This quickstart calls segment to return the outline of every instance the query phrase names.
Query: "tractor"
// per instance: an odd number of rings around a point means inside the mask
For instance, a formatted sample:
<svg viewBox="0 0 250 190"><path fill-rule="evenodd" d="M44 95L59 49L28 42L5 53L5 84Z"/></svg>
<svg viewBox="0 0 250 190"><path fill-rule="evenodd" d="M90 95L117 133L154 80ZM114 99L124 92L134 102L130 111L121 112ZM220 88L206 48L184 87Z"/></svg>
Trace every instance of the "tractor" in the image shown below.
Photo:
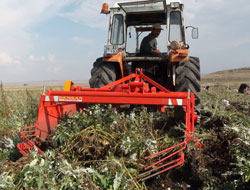
<svg viewBox="0 0 250 190"><path fill-rule="evenodd" d="M101 13L110 15L109 27L107 44L104 48L104 55L96 60L91 71L91 77L89 81L90 88L84 88L80 86L76 86L72 81L65 81L64 91L49 90L41 95L36 123L31 126L23 127L20 133L20 137L23 142L16 145L20 153L24 156L28 156L31 150L35 147L40 154L45 155L40 145L49 138L53 133L61 119L66 115L70 116L77 112L84 112L90 105L97 104L112 104L117 110L125 105L140 106L150 106L163 113L170 107L175 108L176 115L180 115L185 124L185 137L183 142L149 156L145 159L152 159L160 156L161 158L156 162L148 166L145 172L140 175L142 180L144 180L174 168L183 164L185 159L185 150L189 142L195 141L198 146L202 146L194 135L194 126L198 119L200 98L199 94L200 90L200 71L199 58L188 56L189 46L186 41L186 29L190 27L184 27L183 10L183 4L178 0L150 0L148 1L141 1L121 3L117 3L109 9L107 4L103 3ZM164 29L167 37L163 45L165 51L161 52L158 56L147 56L140 54L140 50L139 46L142 36L151 31L154 24L160 24ZM192 37L197 39L198 35L197 28L192 27ZM132 29L134 32L134 46L128 43L132 38ZM132 52L128 49L133 49Z"/></svg>
<svg viewBox="0 0 250 190"><path fill-rule="evenodd" d="M192 38L198 38L198 29L191 26L185 27L184 23L183 10L184 6L180 0L149 0L147 1L141 1L121 3L115 3L115 5L109 9L107 4L103 4L103 7L101 13L110 15L107 45L105 45L103 57L97 59L93 65L89 82L91 88L99 88L135 72L135 68L142 68L145 75L149 77L164 87L172 91L179 92L187 92L189 88L195 95L196 112L199 112L200 96L200 67L199 58L189 56L188 52L189 46L186 39L186 29L192 27ZM156 56L140 55L139 48L140 40L140 36L151 31L154 24L161 24L164 29L166 38L163 43L164 47L163 52ZM127 43L131 37L131 29L134 32L136 41L134 51L129 51L131 44Z"/></svg>

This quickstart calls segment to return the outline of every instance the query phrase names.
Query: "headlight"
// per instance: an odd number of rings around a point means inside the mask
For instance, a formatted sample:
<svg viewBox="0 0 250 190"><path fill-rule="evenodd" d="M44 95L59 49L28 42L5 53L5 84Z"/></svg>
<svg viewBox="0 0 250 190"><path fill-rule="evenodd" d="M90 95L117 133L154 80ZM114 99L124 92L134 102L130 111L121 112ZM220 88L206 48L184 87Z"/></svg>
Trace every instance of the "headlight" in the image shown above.
<svg viewBox="0 0 250 190"><path fill-rule="evenodd" d="M172 41L170 44L170 48L173 50L176 50L181 48L181 45L179 41L175 40L176 41Z"/></svg>
<svg viewBox="0 0 250 190"><path fill-rule="evenodd" d="M170 5L171 8L179 8L180 4L179 2L171 2Z"/></svg>

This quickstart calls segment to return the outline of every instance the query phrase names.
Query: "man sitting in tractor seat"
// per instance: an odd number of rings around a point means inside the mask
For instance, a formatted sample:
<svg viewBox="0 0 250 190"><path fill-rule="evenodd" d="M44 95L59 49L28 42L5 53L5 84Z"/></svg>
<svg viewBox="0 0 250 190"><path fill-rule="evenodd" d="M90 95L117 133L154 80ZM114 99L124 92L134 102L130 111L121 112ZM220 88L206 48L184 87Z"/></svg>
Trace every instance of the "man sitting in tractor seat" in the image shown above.
<svg viewBox="0 0 250 190"><path fill-rule="evenodd" d="M140 48L140 56L160 56L160 52L157 48L157 43L156 39L160 34L162 29L160 24L154 24L152 28L152 29L151 33L142 40Z"/></svg>

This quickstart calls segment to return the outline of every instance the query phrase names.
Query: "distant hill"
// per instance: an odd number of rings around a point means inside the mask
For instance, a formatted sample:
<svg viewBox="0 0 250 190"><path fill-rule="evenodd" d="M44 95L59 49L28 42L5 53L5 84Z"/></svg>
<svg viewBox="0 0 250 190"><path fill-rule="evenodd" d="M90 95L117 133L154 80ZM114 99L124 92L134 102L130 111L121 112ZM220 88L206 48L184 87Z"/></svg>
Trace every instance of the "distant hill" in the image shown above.
<svg viewBox="0 0 250 190"><path fill-rule="evenodd" d="M205 75L201 77L202 84L203 86L207 85L214 86L228 86L236 88L238 88L241 83L248 83L246 84L250 85L250 67L246 68L244 68L227 70L219 71Z"/></svg>

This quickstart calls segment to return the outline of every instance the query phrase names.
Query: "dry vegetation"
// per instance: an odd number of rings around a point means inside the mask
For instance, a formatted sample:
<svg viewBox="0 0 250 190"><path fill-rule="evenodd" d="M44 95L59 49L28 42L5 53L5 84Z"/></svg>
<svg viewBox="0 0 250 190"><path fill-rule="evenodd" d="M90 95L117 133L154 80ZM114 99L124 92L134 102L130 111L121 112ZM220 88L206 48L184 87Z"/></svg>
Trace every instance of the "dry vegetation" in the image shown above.
<svg viewBox="0 0 250 190"><path fill-rule="evenodd" d="M149 161L145 162L145 156L163 149L183 140L183 125L172 121L167 115L148 111L144 108L136 108L130 111L122 112L117 112L111 107L94 106L88 109L85 114L77 113L71 118L65 117L58 127L53 137L46 145L46 159L43 158L34 150L29 158L21 158L14 145L19 141L17 134L22 126L27 126L35 122L39 97L43 88L14 91L0 90L0 189L71 189L108 190L133 189L143 190L180 189L200 189L205 190L216 189L241 189L247 189L250 185L250 154L249 150L250 142L250 95L243 95L223 87L216 87L212 86L210 91L202 91L201 122L195 127L196 135L203 145L202 149L197 148L191 143L186 151L186 161L184 165L171 171L140 183L137 175L142 172Z"/></svg>
<svg viewBox="0 0 250 190"><path fill-rule="evenodd" d="M239 69L234 69L230 70L220 71L206 75L202 77L202 82L204 86L208 85L213 86L225 86L233 88L237 88L239 87L241 83L245 83L250 84L250 68L243 68Z"/></svg>

